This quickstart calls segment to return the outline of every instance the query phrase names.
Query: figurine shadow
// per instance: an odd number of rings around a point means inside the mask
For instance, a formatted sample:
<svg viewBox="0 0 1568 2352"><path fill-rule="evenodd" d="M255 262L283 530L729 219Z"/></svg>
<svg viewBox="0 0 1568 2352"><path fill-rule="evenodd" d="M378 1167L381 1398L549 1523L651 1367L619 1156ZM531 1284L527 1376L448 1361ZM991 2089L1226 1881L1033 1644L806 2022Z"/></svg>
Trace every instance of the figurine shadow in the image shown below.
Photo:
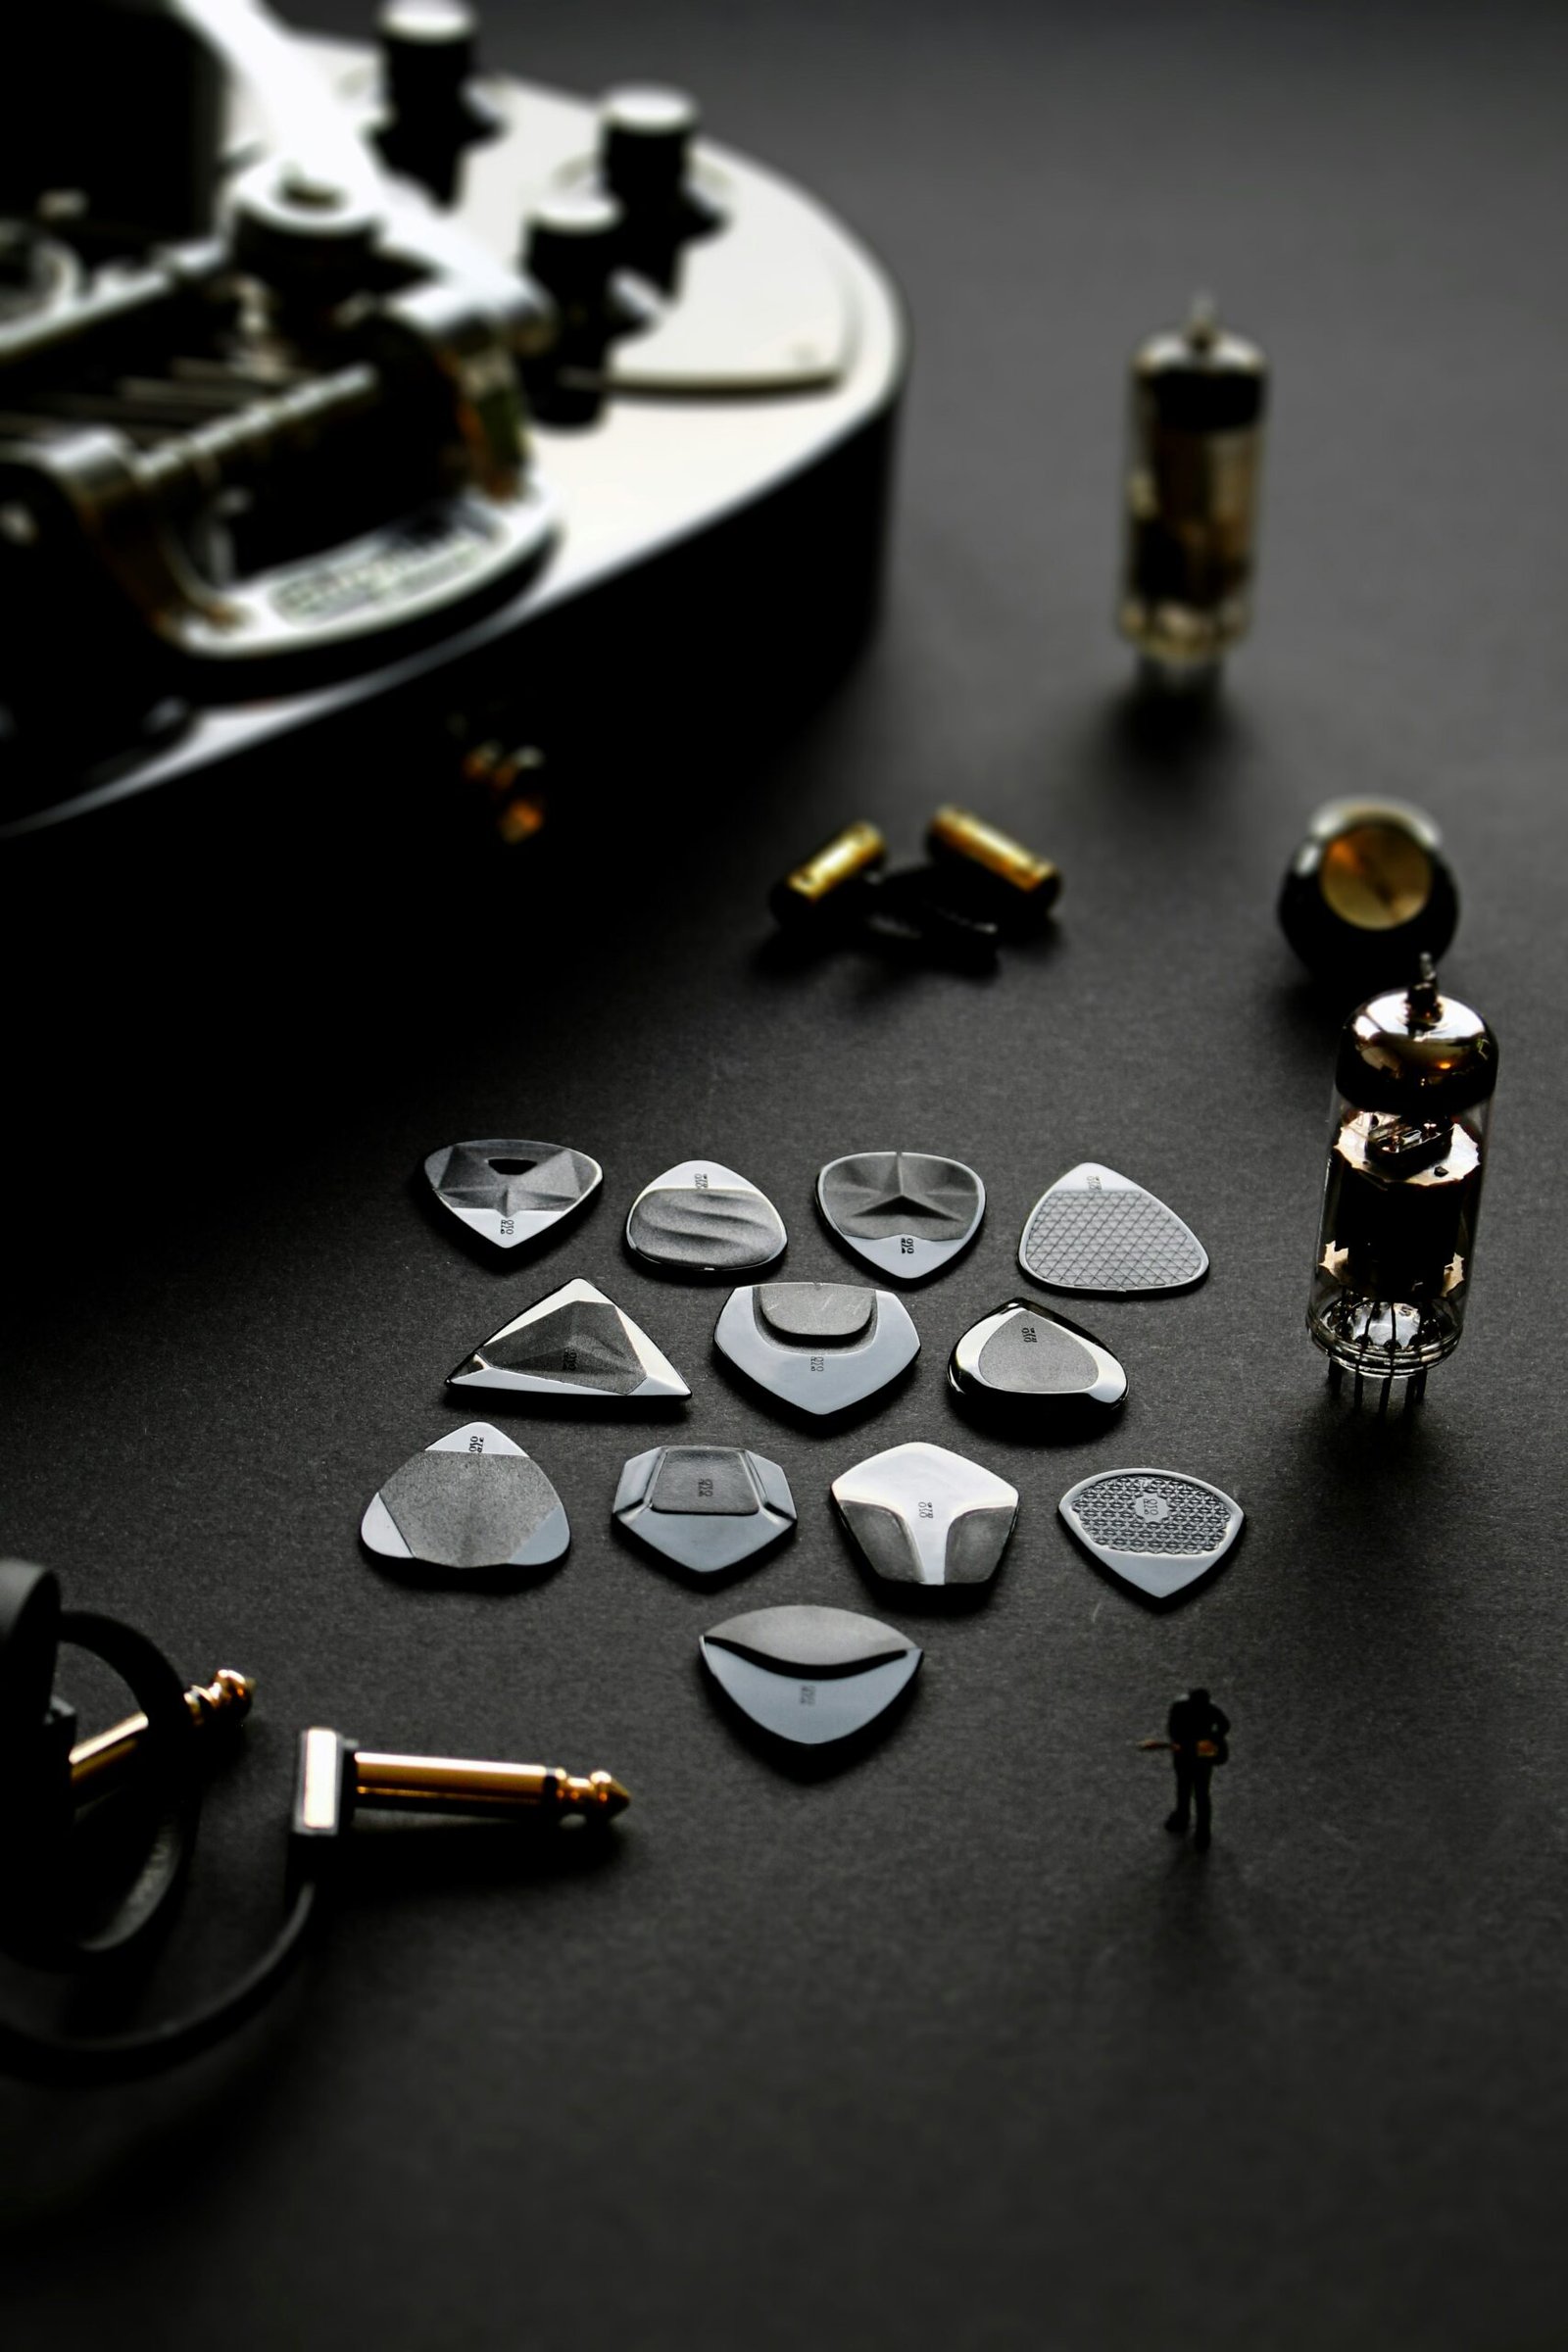
<svg viewBox="0 0 1568 2352"><path fill-rule="evenodd" d="M602 1182L579 1207L572 1210L539 1236L509 1250L499 1248L443 1206L428 1184L421 1162L411 1173L404 1188L416 1206L423 1223L449 1246L455 1246L472 1264L484 1266L490 1273L507 1277L537 1266L543 1268L559 1251L579 1242L604 1191Z"/></svg>
<svg viewBox="0 0 1568 2352"><path fill-rule="evenodd" d="M814 1747L786 1740L757 1724L703 1665L700 1656L693 1670L704 1683L740 1743L759 1759L799 1785L811 1786L834 1780L862 1763L903 1719L920 1677L917 1670L890 1703L858 1730L839 1740Z"/></svg>
<svg viewBox="0 0 1568 2352"><path fill-rule="evenodd" d="M508 1596L545 1584L570 1561L570 1543L556 1559L532 1565L501 1565L468 1569L381 1554L367 1544L361 1536L361 1550L367 1562L389 1582L409 1590L477 1592Z"/></svg>
<svg viewBox="0 0 1568 2352"><path fill-rule="evenodd" d="M779 1530L770 1540L726 1567L708 1570L691 1568L650 1544L612 1516L612 1525L614 1542L643 1567L662 1574L689 1592L719 1592L739 1583L759 1567L772 1562L786 1543L798 1535L797 1523Z"/></svg>

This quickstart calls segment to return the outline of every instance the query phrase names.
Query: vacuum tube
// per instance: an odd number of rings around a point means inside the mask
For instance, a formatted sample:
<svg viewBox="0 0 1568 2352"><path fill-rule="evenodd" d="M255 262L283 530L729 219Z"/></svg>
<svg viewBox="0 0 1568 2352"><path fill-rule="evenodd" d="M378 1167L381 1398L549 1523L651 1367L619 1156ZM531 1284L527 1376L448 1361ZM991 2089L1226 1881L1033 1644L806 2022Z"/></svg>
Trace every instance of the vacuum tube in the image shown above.
<svg viewBox="0 0 1568 2352"><path fill-rule="evenodd" d="M1158 333L1140 347L1133 357L1123 579L1118 613L1120 631L1140 650L1146 679L1162 687L1205 687L1215 680L1223 654L1246 635L1250 620L1250 593L1268 371L1261 350L1220 326L1212 302L1199 296L1183 328Z"/></svg>
<svg viewBox="0 0 1568 2352"><path fill-rule="evenodd" d="M1350 1016L1341 1036L1321 1223L1307 1314L1310 1337L1329 1357L1333 1384L1351 1372L1359 1400L1365 1379L1381 1384L1381 1408L1387 1409L1392 1383L1409 1383L1405 1401L1419 1400L1429 1368L1449 1354L1461 1338L1469 1289L1498 1047L1492 1030L1473 1010L1441 993L1430 957L1422 956L1419 978L1407 988L1375 998Z"/></svg>

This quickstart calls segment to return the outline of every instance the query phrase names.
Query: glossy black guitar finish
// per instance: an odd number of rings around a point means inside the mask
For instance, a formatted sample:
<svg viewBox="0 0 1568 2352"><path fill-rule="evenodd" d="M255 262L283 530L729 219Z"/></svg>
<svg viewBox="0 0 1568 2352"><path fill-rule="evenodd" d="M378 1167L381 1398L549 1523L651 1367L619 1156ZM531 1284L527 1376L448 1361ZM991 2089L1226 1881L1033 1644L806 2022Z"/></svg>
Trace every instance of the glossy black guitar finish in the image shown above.
<svg viewBox="0 0 1568 2352"><path fill-rule="evenodd" d="M858 643L875 602L890 436L906 360L898 304L874 260L803 191L701 137L665 93L622 92L603 109L513 81L474 79L449 172L434 163L403 59L287 37L260 10L188 0L181 13L222 59L232 102L227 132L213 141L217 189L162 204L139 251L111 236L33 235L29 277L0 305L0 565L19 627L0 659L0 848L92 817L94 834L167 800L182 827L289 827L308 761L312 839L368 825L363 791L320 792L322 774L371 776L374 830L436 828L477 808L514 841L537 821L531 780L541 750L555 773L769 722L825 682ZM75 0L63 14L131 40L118 6ZM0 172L0 211L26 198Z"/></svg>

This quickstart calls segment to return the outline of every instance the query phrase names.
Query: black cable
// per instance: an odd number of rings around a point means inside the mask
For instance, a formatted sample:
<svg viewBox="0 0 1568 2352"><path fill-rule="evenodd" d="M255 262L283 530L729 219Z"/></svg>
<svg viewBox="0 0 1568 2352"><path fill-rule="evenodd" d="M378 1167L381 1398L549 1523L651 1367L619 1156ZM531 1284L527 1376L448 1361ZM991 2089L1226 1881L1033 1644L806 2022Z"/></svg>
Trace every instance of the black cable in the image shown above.
<svg viewBox="0 0 1568 2352"><path fill-rule="evenodd" d="M186 1883L204 1792L198 1735L180 1680L164 1654L143 1635L117 1620L88 1612L61 1612L57 1580L26 1562L0 1560L0 1945L26 1965L79 1971L138 1949L167 1920ZM85 1918L69 1862L74 1806L69 1757L74 1719L52 1692L56 1656L62 1642L84 1649L112 1668L128 1687L146 1722L137 1743L137 1793L150 1823L134 1879L96 1918ZM192 2058L242 2027L270 1998L302 1955L331 1843L296 1838L292 1844L293 1894L284 1923L269 1948L223 1995L191 2014L130 2034L74 2036L31 2031L0 2016L0 2069L25 2079L59 2083L126 2081Z"/></svg>
<svg viewBox="0 0 1568 2352"><path fill-rule="evenodd" d="M317 1907L318 1882L312 1877L300 1884L284 1925L267 1951L226 1993L202 2010L138 2033L98 2037L74 2037L34 2033L0 2018L0 2069L24 2080L54 2083L115 2082L139 2078L195 2057L237 2031L270 1999L303 1953L307 1932Z"/></svg>

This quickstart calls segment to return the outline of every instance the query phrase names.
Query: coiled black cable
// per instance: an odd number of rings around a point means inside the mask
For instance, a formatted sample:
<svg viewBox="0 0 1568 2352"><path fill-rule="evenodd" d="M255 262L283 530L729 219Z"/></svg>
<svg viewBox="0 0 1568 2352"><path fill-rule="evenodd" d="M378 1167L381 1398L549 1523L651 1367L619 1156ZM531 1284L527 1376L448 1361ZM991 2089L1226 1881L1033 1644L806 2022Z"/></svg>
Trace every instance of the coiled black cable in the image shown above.
<svg viewBox="0 0 1568 2352"><path fill-rule="evenodd" d="M204 1786L197 1730L178 1675L154 1642L120 1621L91 1612L63 1612L54 1576L24 1561L0 1561L0 1947L28 1966L74 1972L128 1953L165 1926L188 1879ZM50 2082L117 2082L150 2074L194 2057L238 2030L270 1999L303 1954L330 1846L294 1841L288 1908L279 1933L251 1968L219 1998L191 2014L134 2032L97 2036L47 2034L0 2017L0 2068L17 2077ZM151 1823L137 1871L128 1887L96 1912L84 1903L71 1864L74 1809L70 1758L73 1718L53 1693L56 1655L62 1642L92 1653L122 1678L147 1723L137 1752L137 1792Z"/></svg>

